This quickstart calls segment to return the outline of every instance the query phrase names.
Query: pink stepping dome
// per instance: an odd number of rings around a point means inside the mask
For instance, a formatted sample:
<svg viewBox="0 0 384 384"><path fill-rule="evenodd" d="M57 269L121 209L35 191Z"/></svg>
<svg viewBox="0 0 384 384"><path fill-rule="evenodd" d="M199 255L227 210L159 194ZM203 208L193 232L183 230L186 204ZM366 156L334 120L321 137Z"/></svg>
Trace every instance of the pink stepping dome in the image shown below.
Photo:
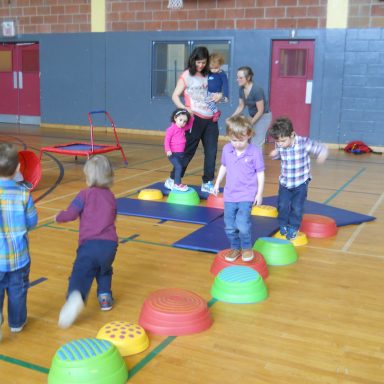
<svg viewBox="0 0 384 384"><path fill-rule="evenodd" d="M217 196L213 194L209 194L209 195L206 202L206 206L210 208L224 209L224 198L222 193L219 193Z"/></svg>
<svg viewBox="0 0 384 384"><path fill-rule="evenodd" d="M206 301L196 294L187 290L176 288L170 288L168 289L162 289L151 293L148 298L144 301L139 318L139 324L146 330L158 335L173 336L178 336L192 334L201 332L209 328L213 322Z"/></svg>
<svg viewBox="0 0 384 384"><path fill-rule="evenodd" d="M331 237L337 234L337 228L335 220L329 217L321 215L313 214L304 214L300 230L304 233L309 237L318 238L326 238Z"/></svg>
<svg viewBox="0 0 384 384"><path fill-rule="evenodd" d="M245 262L241 259L241 255L235 262L226 261L225 256L231 249L224 249L217 254L211 266L210 272L215 276L223 269L227 267L236 265L239 266L246 266L251 268L258 272L264 280L268 277L268 270L267 265L264 258L261 253L254 250L254 260Z"/></svg>

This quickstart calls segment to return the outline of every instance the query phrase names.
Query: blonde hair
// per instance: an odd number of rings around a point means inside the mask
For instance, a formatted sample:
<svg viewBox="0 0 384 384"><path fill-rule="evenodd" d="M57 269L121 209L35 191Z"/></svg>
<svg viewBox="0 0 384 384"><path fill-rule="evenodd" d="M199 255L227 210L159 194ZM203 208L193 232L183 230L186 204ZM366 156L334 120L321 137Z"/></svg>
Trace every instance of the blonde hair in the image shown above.
<svg viewBox="0 0 384 384"><path fill-rule="evenodd" d="M210 56L210 63L218 63L221 67L224 64L225 60L223 55L219 53L212 53Z"/></svg>
<svg viewBox="0 0 384 384"><path fill-rule="evenodd" d="M86 177L86 182L89 187L96 187L107 188L111 186L113 182L114 172L111 164L108 158L102 155L96 155L87 160L84 166L83 170Z"/></svg>
<svg viewBox="0 0 384 384"><path fill-rule="evenodd" d="M247 117L243 115L237 115L229 118L226 121L227 126L226 127L226 132L228 136L233 136L237 138L237 139L241 139L245 137L246 136L253 137L255 133L254 133L252 124L250 119Z"/></svg>

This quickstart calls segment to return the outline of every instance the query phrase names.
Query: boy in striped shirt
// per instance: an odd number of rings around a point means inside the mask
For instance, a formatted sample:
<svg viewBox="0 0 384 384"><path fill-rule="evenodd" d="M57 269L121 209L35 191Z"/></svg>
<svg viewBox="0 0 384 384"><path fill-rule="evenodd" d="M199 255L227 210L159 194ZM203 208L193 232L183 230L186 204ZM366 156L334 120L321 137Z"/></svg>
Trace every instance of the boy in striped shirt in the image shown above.
<svg viewBox="0 0 384 384"><path fill-rule="evenodd" d="M306 137L298 136L294 131L293 125L289 118L281 117L275 120L269 130L269 134L275 141L275 148L270 154L271 159L281 159L281 173L279 179L278 206L280 233L289 240L295 239L301 225L303 213L304 204L307 197L308 186L311 179L310 156L316 158L318 163L322 163L326 160L328 153L327 147L320 143L312 140Z"/></svg>

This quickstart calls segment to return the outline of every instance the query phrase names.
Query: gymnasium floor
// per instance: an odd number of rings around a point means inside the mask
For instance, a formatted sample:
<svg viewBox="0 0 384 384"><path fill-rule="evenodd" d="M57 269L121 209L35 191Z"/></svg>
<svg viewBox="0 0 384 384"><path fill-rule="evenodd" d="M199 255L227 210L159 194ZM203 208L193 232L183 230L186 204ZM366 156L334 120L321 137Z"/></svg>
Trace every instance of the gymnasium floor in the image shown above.
<svg viewBox="0 0 384 384"><path fill-rule="evenodd" d="M262 303L245 305L224 303L212 300L210 292L214 277L209 272L215 254L173 248L170 244L197 229L200 225L118 215L117 226L120 243L114 267L113 290L116 302L112 312L99 311L93 287L87 306L76 323L68 331L57 328L58 313L65 299L67 282L77 246L78 222L61 225L56 224L53 219L85 185L82 170L84 158L75 159L69 156L44 154L42 159L43 177L33 196L39 212L39 226L29 234L32 263L30 279L32 284L28 298L28 323L21 334L10 334L6 321L2 326L3 340L0 345L0 384L35 384L46 383L52 358L61 345L74 339L95 336L100 327L113 320L138 321L142 304L151 292L164 288L183 288L197 293L209 303L214 322L212 327L205 332L188 336L166 337L149 334L151 347L142 353L125 358L130 374L128 382L134 384L171 383L240 383L303 384L312 383L375 384L384 383L384 281L383 277L384 251L384 237L381 223L384 217L384 190L383 171L384 157L380 155L349 155L334 148L324 166L313 163L313 175L308 198L314 201L374 216L377 221L339 228L337 236L327 239L311 239L308 245L298 248L299 261L291 266L269 268L269 276L266 281L270 297ZM107 154L115 168L115 183L112 189L117 197L136 197L138 189L168 177L170 165L164 154L161 137L125 134L120 136L129 164L125 166L118 151ZM0 125L0 140L16 143L19 148L38 152L40 147L87 139L86 133L4 125ZM266 179L265 196L276 195L280 163L269 160L266 155ZM199 184L203 157L199 149L183 181L189 184ZM101 143L113 142L113 135L101 133L97 136ZM266 152L272 148L267 144Z"/></svg>

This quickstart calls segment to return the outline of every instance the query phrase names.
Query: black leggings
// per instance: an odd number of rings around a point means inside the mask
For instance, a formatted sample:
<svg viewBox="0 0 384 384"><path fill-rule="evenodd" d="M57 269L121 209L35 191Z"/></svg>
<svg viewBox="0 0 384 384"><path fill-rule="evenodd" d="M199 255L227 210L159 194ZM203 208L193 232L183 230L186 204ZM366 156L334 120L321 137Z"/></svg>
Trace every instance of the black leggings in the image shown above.
<svg viewBox="0 0 384 384"><path fill-rule="evenodd" d="M186 132L186 147L184 153L182 176L183 177L190 161L192 160L198 147L200 140L202 141L204 152L204 172L202 179L204 183L214 180L215 167L218 144L219 131L217 122L212 122L212 119L203 119L195 115L195 118L191 132ZM171 173L171 178L174 179L174 172Z"/></svg>

